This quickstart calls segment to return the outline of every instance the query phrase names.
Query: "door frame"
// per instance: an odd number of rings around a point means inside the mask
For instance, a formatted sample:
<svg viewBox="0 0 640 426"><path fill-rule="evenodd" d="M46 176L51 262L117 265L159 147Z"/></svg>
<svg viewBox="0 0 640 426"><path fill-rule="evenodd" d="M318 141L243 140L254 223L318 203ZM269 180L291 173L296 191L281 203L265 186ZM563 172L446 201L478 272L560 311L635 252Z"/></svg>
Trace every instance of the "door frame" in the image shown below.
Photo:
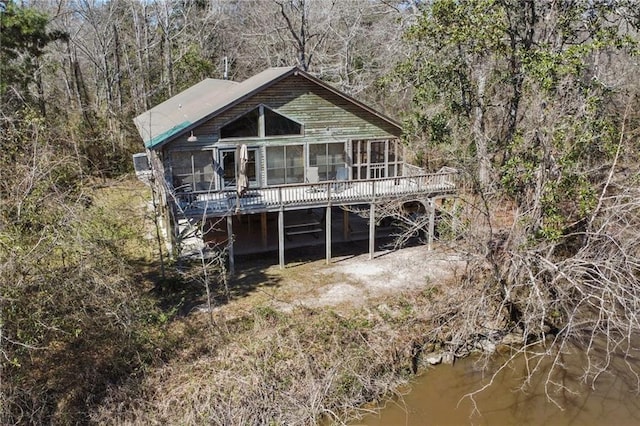
<svg viewBox="0 0 640 426"><path fill-rule="evenodd" d="M238 156L240 145L233 147L218 148L216 158L217 158L219 171L218 173L219 183L220 190L231 189L236 189L237 176L239 167ZM248 146L247 148L250 159L253 152L254 160L254 178L249 178L249 187L260 187L261 178L260 177L260 148L255 146ZM230 154L233 158L233 178L229 180L225 178L225 156Z"/></svg>

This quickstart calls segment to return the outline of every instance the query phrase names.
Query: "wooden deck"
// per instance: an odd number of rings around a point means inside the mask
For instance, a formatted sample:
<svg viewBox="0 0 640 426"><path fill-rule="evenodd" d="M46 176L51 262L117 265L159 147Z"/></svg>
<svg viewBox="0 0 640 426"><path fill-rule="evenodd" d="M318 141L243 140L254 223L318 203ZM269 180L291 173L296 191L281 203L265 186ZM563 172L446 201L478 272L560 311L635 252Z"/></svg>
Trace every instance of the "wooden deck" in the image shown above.
<svg viewBox="0 0 640 426"><path fill-rule="evenodd" d="M201 218L221 217L237 214L251 214L263 212L273 212L282 209L286 210L371 203L376 201L415 197L433 197L456 192L457 171L445 172L388 178L351 181L333 181L311 184L287 185L249 190L241 197L234 191L209 192L205 191L176 194L179 215L184 217Z"/></svg>

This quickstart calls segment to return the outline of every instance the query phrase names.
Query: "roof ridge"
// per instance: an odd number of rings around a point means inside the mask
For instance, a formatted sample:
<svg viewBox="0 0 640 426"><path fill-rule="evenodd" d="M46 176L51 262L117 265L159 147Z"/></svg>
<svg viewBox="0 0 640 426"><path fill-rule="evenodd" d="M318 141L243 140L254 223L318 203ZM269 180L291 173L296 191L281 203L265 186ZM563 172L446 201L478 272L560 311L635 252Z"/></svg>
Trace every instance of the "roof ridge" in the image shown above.
<svg viewBox="0 0 640 426"><path fill-rule="evenodd" d="M206 78L139 115L133 120L147 148L154 148L170 141L182 134L187 132L206 120L236 105L264 89L277 83L292 74L299 75L328 90L368 112L394 125L400 127L397 122L347 94L296 66L270 67L240 82L211 78Z"/></svg>

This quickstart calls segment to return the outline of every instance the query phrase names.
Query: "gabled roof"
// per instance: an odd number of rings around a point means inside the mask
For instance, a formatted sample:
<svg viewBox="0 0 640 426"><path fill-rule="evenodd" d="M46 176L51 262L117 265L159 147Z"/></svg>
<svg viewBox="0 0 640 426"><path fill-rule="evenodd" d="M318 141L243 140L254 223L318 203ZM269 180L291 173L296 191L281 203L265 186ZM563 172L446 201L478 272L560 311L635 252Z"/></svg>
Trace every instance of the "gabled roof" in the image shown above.
<svg viewBox="0 0 640 426"><path fill-rule="evenodd" d="M196 122L224 103L227 96L239 84L233 81L213 79L206 79L201 82L189 88L136 117L134 121L139 133L143 140L146 147L151 148L191 127Z"/></svg>
<svg viewBox="0 0 640 426"><path fill-rule="evenodd" d="M206 79L136 117L134 122L147 148L156 148L173 139L191 130L204 121L213 117L236 105L251 96L291 75L300 75L354 104L400 129L400 125L395 121L389 118L296 67L274 67L266 70L240 83L227 80L211 79Z"/></svg>

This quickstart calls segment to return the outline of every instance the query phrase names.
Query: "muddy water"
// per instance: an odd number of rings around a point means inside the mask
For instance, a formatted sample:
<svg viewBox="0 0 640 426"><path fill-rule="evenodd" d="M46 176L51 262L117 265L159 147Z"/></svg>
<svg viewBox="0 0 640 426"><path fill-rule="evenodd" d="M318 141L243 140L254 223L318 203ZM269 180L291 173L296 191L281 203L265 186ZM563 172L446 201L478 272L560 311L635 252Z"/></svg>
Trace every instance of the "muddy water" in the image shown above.
<svg viewBox="0 0 640 426"><path fill-rule="evenodd" d="M553 375L553 379L570 389L563 391L549 389L548 393L560 407L549 401L545 391L543 379L547 377L549 363L545 362L544 373L536 376L527 391L518 391L527 370L527 365L523 358L518 359L496 376L491 387L475 397L479 413L474 413L471 400L463 396L488 383L488 376L480 371L477 361L470 358L458 360L454 366L442 365L432 368L419 377L408 393L400 400L388 402L380 415L372 415L354 424L371 426L386 425L579 425L640 425L640 396L636 379L626 366L625 361L621 356L613 360L613 372L600 375L595 384L595 390L581 380L583 360L581 354L577 352L572 355L564 356L562 361L568 368ZM634 367L640 368L640 360L626 358Z"/></svg>

